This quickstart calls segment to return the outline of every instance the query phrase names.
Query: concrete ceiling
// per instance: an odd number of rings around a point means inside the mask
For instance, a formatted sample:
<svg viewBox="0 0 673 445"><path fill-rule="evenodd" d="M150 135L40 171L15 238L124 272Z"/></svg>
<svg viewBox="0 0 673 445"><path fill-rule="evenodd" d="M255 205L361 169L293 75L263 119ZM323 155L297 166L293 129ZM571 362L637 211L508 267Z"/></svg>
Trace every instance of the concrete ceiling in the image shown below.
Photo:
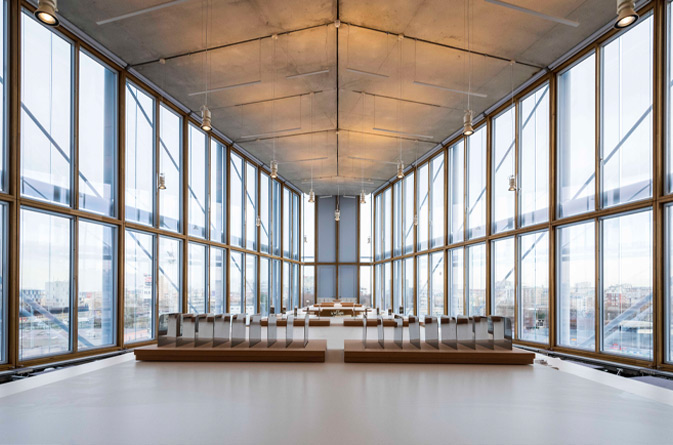
<svg viewBox="0 0 673 445"><path fill-rule="evenodd" d="M394 175L399 157L408 165L460 128L468 95L447 90L468 91L465 21L465 0L183 0L179 1L159 0L59 0L59 13L196 113L204 102L206 89L215 127L266 164L276 157L281 175L308 193L312 173L317 194L347 193L372 190ZM477 115L510 93L512 80L517 87L615 17L615 0L507 0L518 6L579 22L575 28L480 0L472 0L471 75L471 107ZM96 23L149 8L146 12L106 23ZM324 72L296 78L292 75ZM337 17L342 22L338 30L334 24ZM421 84L440 85L442 89ZM352 157L372 159L366 162Z"/></svg>

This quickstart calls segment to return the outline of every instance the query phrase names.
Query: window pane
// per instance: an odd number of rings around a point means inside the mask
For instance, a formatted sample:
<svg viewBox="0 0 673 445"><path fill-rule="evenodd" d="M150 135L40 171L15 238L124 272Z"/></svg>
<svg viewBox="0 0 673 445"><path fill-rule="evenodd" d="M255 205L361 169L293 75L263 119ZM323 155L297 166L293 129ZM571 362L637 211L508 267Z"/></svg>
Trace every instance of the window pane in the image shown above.
<svg viewBox="0 0 673 445"><path fill-rule="evenodd" d="M188 162L189 168L189 189L188 193L189 205L189 234L198 237L205 238L206 232L207 178L206 170L207 168L207 138L206 134L196 127L190 124L188 137L189 153L189 158Z"/></svg>
<svg viewBox="0 0 673 445"><path fill-rule="evenodd" d="M382 311L386 312L390 306L392 302L392 281L391 283L392 275L392 270L391 263L389 262L383 264L383 274L384 274L382 282L383 288L383 299L381 307L380 305Z"/></svg>
<svg viewBox="0 0 673 445"><path fill-rule="evenodd" d="M173 313L181 312L182 288L182 240L164 237L159 237L158 256L159 265L158 288L158 295L159 315Z"/></svg>
<svg viewBox="0 0 673 445"><path fill-rule="evenodd" d="M472 239L485 236L486 232L485 228L486 220L486 140L486 126L484 125L471 135L467 140L468 163L467 168L468 180L467 201L467 211L468 239Z"/></svg>
<svg viewBox="0 0 673 445"><path fill-rule="evenodd" d="M428 188L429 179L428 176L428 164L426 163L417 170L418 175L417 194L417 213L418 217L417 234L417 247L419 251L427 250L428 246L429 203Z"/></svg>
<svg viewBox="0 0 673 445"><path fill-rule="evenodd" d="M374 271L375 275L374 286L374 307L381 307L382 293L382 264L376 264ZM319 276L318 284L320 288L322 286L321 281Z"/></svg>
<svg viewBox="0 0 673 445"><path fill-rule="evenodd" d="M404 181L397 181L393 186L393 218L393 256L395 257L400 255L402 251L403 235L403 220L402 216L403 206L402 204L403 200L402 193Z"/></svg>
<svg viewBox="0 0 673 445"><path fill-rule="evenodd" d="M667 67L667 82L668 88L663 89L667 99L667 106L666 110L668 115L668 120L666 128L666 175L665 186L667 194L673 192L673 108L672 104L673 96L673 33L670 26L673 25L673 6L668 2L667 9L667 22L668 26L667 35L668 50Z"/></svg>
<svg viewBox="0 0 673 445"><path fill-rule="evenodd" d="M154 259L153 255L154 247L154 236L152 235L127 230L125 237L125 289L124 312L124 343L129 343L153 339L154 333L154 318L153 301L154 279Z"/></svg>
<svg viewBox="0 0 673 445"><path fill-rule="evenodd" d="M444 154L443 152L432 160L430 165L431 171L430 194L431 192L430 221L430 231L431 247L436 247L444 245L445 232L444 223L445 216L444 207L445 172L444 171Z"/></svg>
<svg viewBox="0 0 673 445"><path fill-rule="evenodd" d="M7 121L7 115L8 95L7 91L8 87L8 82L4 82L7 77L7 70L8 60L6 48L8 39L6 31L7 27L4 21L7 19L8 1L4 0L2 4L3 19L0 22L0 38L2 38L2 45L0 45L0 54L1 74L2 78L0 81L0 171L0 190L6 190L7 186L7 173L6 169L8 147L7 143L8 137L6 129ZM2 333L0 333L0 363L3 360L2 355Z"/></svg>
<svg viewBox="0 0 673 445"><path fill-rule="evenodd" d="M381 234L382 228L382 203L383 197L381 193L375 197L375 225L374 229L375 249L375 257L376 261L380 260L382 256L382 238Z"/></svg>
<svg viewBox="0 0 673 445"><path fill-rule="evenodd" d="M83 209L111 216L115 215L115 201L117 149L117 127L116 123L117 79L116 72L106 67L84 52L80 50L79 96L79 207Z"/></svg>
<svg viewBox="0 0 673 445"><path fill-rule="evenodd" d="M244 186L243 179L243 172L244 162L241 157L231 152L230 155L230 185L231 189L229 198L230 202L230 243L235 246L243 247L243 231L244 211L243 190Z"/></svg>
<svg viewBox="0 0 673 445"><path fill-rule="evenodd" d="M300 208L299 203L299 196L293 193L293 213L292 211L293 219L293 228L292 232L293 242L292 258L295 260L299 260L299 245L300 247L299 234L300 230L299 223ZM355 261L355 247L353 242L352 246L353 252L353 258ZM356 201L354 204L358 203ZM355 220L355 214L354 217Z"/></svg>
<svg viewBox="0 0 673 445"><path fill-rule="evenodd" d="M164 174L165 188L160 191L160 226L165 229L177 232L180 231L181 195L182 185L181 176L182 154L182 119L162 103L160 107L160 174Z"/></svg>
<svg viewBox="0 0 673 445"><path fill-rule="evenodd" d="M467 249L467 265L468 269L467 296L468 316L481 315L486 315L486 306L485 251L485 244L470 245Z"/></svg>
<svg viewBox="0 0 673 445"><path fill-rule="evenodd" d="M265 172L260 172L259 203L260 227L259 226L260 238L260 251L266 253L270 253L270 234L269 230L270 226L269 222L271 201L270 196L270 178Z"/></svg>
<svg viewBox="0 0 673 445"><path fill-rule="evenodd" d="M282 208L283 216L283 257L288 258L290 257L290 235L291 227L290 212L292 203L291 202L291 194L287 188L283 187L283 210Z"/></svg>
<svg viewBox="0 0 673 445"><path fill-rule="evenodd" d="M459 315L464 315L464 253L463 248L459 248L448 251L451 259L450 282L450 314L453 318Z"/></svg>
<svg viewBox="0 0 673 445"><path fill-rule="evenodd" d="M365 306L371 306L372 302L372 266L360 266L360 298L359 303Z"/></svg>
<svg viewBox="0 0 673 445"><path fill-rule="evenodd" d="M290 266L290 307L300 307L301 303L299 299L298 286L299 285L298 280L299 279L298 274L298 266L293 263Z"/></svg>
<svg viewBox="0 0 673 445"><path fill-rule="evenodd" d="M430 260L431 266L430 275L431 315L444 315L444 297L445 293L444 288L444 251L436 252L430 255Z"/></svg>
<svg viewBox="0 0 673 445"><path fill-rule="evenodd" d="M403 226L404 234L403 232L404 242L404 253L406 254L414 251L414 237L415 233L414 218L414 186L415 182L414 178L415 176L413 172L408 173L403 180L404 184L404 222Z"/></svg>
<svg viewBox="0 0 673 445"><path fill-rule="evenodd" d="M79 220L78 257L78 349L80 350L111 345L115 345L115 315L116 297L115 287L116 242L115 231L114 227Z"/></svg>
<svg viewBox="0 0 673 445"><path fill-rule="evenodd" d="M253 164L246 163L246 192L245 196L246 208L246 248L252 250L257 250L257 230L256 226L257 210L257 168L252 165Z"/></svg>
<svg viewBox="0 0 673 445"><path fill-rule="evenodd" d="M229 306L230 304L229 312L232 314L238 314L243 312L243 294L244 296L243 285L244 268L243 259L243 253L230 250L230 269L229 276L230 280L229 285L230 286L229 293Z"/></svg>
<svg viewBox="0 0 673 445"><path fill-rule="evenodd" d="M224 249L210 246L209 293L210 297L209 300L210 308L209 313L216 314L222 314L226 312L226 270L225 266L226 252Z"/></svg>
<svg viewBox="0 0 673 445"><path fill-rule="evenodd" d="M206 246L194 243L189 243L188 282L188 313L198 314L208 313L206 294Z"/></svg>
<svg viewBox="0 0 673 445"><path fill-rule="evenodd" d="M290 291L291 293L290 263L283 262L283 280L282 299L283 307L287 310L292 309Z"/></svg>
<svg viewBox="0 0 673 445"><path fill-rule="evenodd" d="M406 258L404 261L403 295L404 315L414 314L414 299L415 295L414 280L414 258Z"/></svg>
<svg viewBox="0 0 673 445"><path fill-rule="evenodd" d="M455 243L463 241L464 227L464 171L465 167L464 162L464 144L462 140L454 145L449 149L450 168L448 172L449 176L449 191L450 199L449 206L450 218L449 216L450 243Z"/></svg>
<svg viewBox="0 0 673 445"><path fill-rule="evenodd" d="M7 360L7 315L6 311L7 303L6 282L7 278L6 261L7 256L6 249L6 211L6 205L0 205L0 363L5 363Z"/></svg>
<svg viewBox="0 0 673 445"><path fill-rule="evenodd" d="M357 266L351 265L343 265L338 267L338 276L339 298L342 302L356 303L358 298L357 276L358 270Z"/></svg>
<svg viewBox="0 0 673 445"><path fill-rule="evenodd" d="M309 196L305 194L303 196L303 211L302 215L303 219L302 228L304 234L303 239L303 250L302 248L303 261L308 262L315 262L315 203L308 203ZM367 253L361 250L361 255ZM362 225L360 229L364 228Z"/></svg>
<svg viewBox="0 0 673 445"><path fill-rule="evenodd" d="M306 305L315 304L315 266L302 266L303 271L302 284L303 304Z"/></svg>
<svg viewBox="0 0 673 445"><path fill-rule="evenodd" d="M558 263L557 270L559 345L594 351L595 347L595 228L594 221L559 228L557 234Z"/></svg>
<svg viewBox="0 0 673 445"><path fill-rule="evenodd" d="M20 359L24 360L41 356L52 355L70 351L71 275L71 219L31 210L21 209L20 278Z"/></svg>
<svg viewBox="0 0 673 445"><path fill-rule="evenodd" d="M248 254L246 254L245 288L246 310L246 314L253 314L257 313L257 256Z"/></svg>
<svg viewBox="0 0 673 445"><path fill-rule="evenodd" d="M515 122L515 107L511 107L493 120L493 175L492 180L493 220L492 233L498 233L514 229L515 192L509 190L509 178L514 176L515 172L514 128Z"/></svg>
<svg viewBox="0 0 673 445"><path fill-rule="evenodd" d="M665 296L666 300L665 321L664 329L666 342L666 360L669 362L673 361L673 259L673 207L669 205L665 207L665 235L666 239L665 262ZM0 335L3 333L0 330Z"/></svg>
<svg viewBox="0 0 673 445"><path fill-rule="evenodd" d="M155 157L154 116L155 103L154 99L131 83L126 83L126 171L125 193L126 220L148 225L153 225L155 171L154 162Z"/></svg>
<svg viewBox="0 0 673 445"><path fill-rule="evenodd" d="M428 301L429 286L428 265L428 255L417 256L417 306L418 310L417 312L419 316L423 316L429 314Z"/></svg>
<svg viewBox="0 0 673 445"><path fill-rule="evenodd" d="M491 312L495 315L509 317L514 323L515 277L515 266L514 237L493 241L492 246L493 252L492 256L493 260L493 308Z"/></svg>
<svg viewBox="0 0 673 445"><path fill-rule="evenodd" d="M273 247L273 255L277 256L281 255L281 205L281 187L280 183L274 180L272 183L273 198L272 217L272 225L271 236Z"/></svg>
<svg viewBox="0 0 673 445"><path fill-rule="evenodd" d="M372 199L373 199L371 194L365 196L366 204L360 204L360 262L370 262L373 260L372 249Z"/></svg>
<svg viewBox="0 0 673 445"><path fill-rule="evenodd" d="M403 260L397 260L393 261L392 270L393 275L392 280L392 293L393 301L392 305L393 313L397 314L401 314L404 310L403 305L404 298L403 291Z"/></svg>
<svg viewBox="0 0 673 445"><path fill-rule="evenodd" d="M520 102L519 134L519 188L520 222L523 227L548 221L549 213L549 152L550 148L549 139L549 85L545 84Z"/></svg>
<svg viewBox="0 0 673 445"><path fill-rule="evenodd" d="M595 210L595 58L594 53L558 76L558 147L557 151L559 180L558 187L558 215L564 217Z"/></svg>
<svg viewBox="0 0 673 445"><path fill-rule="evenodd" d="M281 310L282 306L281 301L282 294L281 293L281 260L272 260L272 269L270 273L271 277L270 293L271 307L277 315Z"/></svg>
<svg viewBox="0 0 673 445"><path fill-rule="evenodd" d="M602 220L602 246L603 250L602 269L603 282L602 291L602 348L604 352L630 356L648 360L652 358L652 260L652 211L645 211Z"/></svg>
<svg viewBox="0 0 673 445"><path fill-rule="evenodd" d="M392 200L392 189L388 188L383 194L382 223L383 225L382 238L384 258L391 258L392 250Z"/></svg>
<svg viewBox="0 0 673 445"><path fill-rule="evenodd" d="M520 258L519 283L520 292L518 325L519 329L519 339L533 342L544 343L548 342L549 328L549 283L548 279L549 273L548 253L549 237L548 232L540 232L521 236L519 240L519 254Z"/></svg>
<svg viewBox="0 0 673 445"><path fill-rule="evenodd" d="M227 148L211 138L210 169L211 169L210 198L210 240L222 243L226 242L226 162Z"/></svg>
<svg viewBox="0 0 673 445"><path fill-rule="evenodd" d="M264 315L268 315L269 311L270 304L269 299L269 287L270 283L269 270L270 272L269 263L269 259L264 257L260 257L259 261L260 273L259 277L260 295L260 312Z"/></svg>
<svg viewBox="0 0 673 445"><path fill-rule="evenodd" d="M653 19L652 14L606 45L602 52L602 124L601 128L602 184L602 204L606 207L651 197L652 193L652 133L653 31Z"/></svg>
<svg viewBox="0 0 673 445"><path fill-rule="evenodd" d="M32 198L63 204L70 204L72 137L72 77L72 44L35 20L28 13L23 13L21 31L21 84L27 87L21 89L21 193Z"/></svg>

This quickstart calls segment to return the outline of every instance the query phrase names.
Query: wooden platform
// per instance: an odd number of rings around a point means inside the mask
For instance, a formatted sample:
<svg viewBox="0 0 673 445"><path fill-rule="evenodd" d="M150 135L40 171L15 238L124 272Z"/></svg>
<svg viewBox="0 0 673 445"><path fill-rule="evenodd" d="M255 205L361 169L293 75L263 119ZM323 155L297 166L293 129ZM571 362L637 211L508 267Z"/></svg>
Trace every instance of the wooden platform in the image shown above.
<svg viewBox="0 0 673 445"><path fill-rule="evenodd" d="M330 326L331 322L330 319L326 318L316 319L318 318L309 318L309 327L316 326L325 327ZM294 323L294 327L304 327L304 318L295 318ZM277 326L284 327L287 325L287 319L277 319ZM261 321L261 326L268 326L268 319L264 317Z"/></svg>
<svg viewBox="0 0 673 445"><path fill-rule="evenodd" d="M147 361L188 362L324 362L327 346L327 340L310 340L305 349L303 345L303 340L293 342L289 347L285 347L285 341L283 338L270 347L266 348L266 341L262 341L252 348L248 347L248 341L234 347L228 346L214 348L209 346L197 347L158 347L154 345L134 349L136 360Z"/></svg>
<svg viewBox="0 0 673 445"><path fill-rule="evenodd" d="M486 364L509 365L523 365L534 364L535 353L515 348L511 350L499 349L492 350L479 347L475 350L459 346L460 349L456 350L440 344L439 350L421 341L421 349L417 349L409 341L405 341L401 350L393 341L385 341L385 349L381 348L377 341L368 341L366 350L361 340L344 340L344 361L348 363L403 363L426 364Z"/></svg>

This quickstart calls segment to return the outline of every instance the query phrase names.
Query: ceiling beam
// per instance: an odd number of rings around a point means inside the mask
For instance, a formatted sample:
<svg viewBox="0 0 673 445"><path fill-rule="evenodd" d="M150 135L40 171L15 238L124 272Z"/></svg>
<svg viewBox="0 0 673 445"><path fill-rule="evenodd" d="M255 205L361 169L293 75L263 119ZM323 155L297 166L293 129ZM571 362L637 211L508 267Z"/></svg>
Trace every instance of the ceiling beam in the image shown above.
<svg viewBox="0 0 673 445"><path fill-rule="evenodd" d="M167 61L183 57L185 57L230 47L253 42L260 40L272 38L274 36L288 35L293 33L315 29L326 26L333 25L333 21L328 23L325 23L276 33L247 39L235 42L228 43L205 48L187 52L141 62L129 66L134 68L155 63L159 63L161 61Z"/></svg>
<svg viewBox="0 0 673 445"><path fill-rule="evenodd" d="M275 35L279 36L291 34L327 26L334 26L334 22L325 23L263 36L256 37L235 42L210 47L169 56L137 63L129 66L134 68L155 63L159 63L162 59L166 61L194 55L225 48L245 44L264 39L271 38ZM406 35L403 37L419 42L467 53L471 52L472 54L503 61L508 63L513 62L511 58L489 53L477 51L468 51L468 49L461 47L437 42L413 36ZM344 22L340 22L341 26L345 25L391 35L397 35L388 31L368 26L360 25ZM515 64L538 69L544 69L544 66L522 61L513 60ZM338 47L338 28L337 30L337 49Z"/></svg>
<svg viewBox="0 0 673 445"><path fill-rule="evenodd" d="M522 61L513 60L510 58L473 50L469 51L465 48L457 46L437 42L404 34L404 38L419 42L441 47L458 51L468 53L511 63L512 61L516 64L533 68L541 69L546 68L543 66ZM342 26L344 24L352 27L364 29L389 35L398 35L387 31L369 26L357 25L350 23L342 22Z"/></svg>

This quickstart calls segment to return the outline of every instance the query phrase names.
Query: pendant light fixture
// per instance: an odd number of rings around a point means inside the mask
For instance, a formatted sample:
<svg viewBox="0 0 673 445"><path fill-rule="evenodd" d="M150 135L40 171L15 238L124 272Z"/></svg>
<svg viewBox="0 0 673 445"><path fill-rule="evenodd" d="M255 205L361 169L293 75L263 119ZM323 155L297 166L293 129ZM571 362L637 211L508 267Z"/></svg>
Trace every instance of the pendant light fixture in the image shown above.
<svg viewBox="0 0 673 445"><path fill-rule="evenodd" d="M396 177L399 179L405 178L404 177L404 164L402 160L399 160L397 164L397 173Z"/></svg>
<svg viewBox="0 0 673 445"><path fill-rule="evenodd" d="M276 160L274 159L273 159L270 164L270 177L274 179L276 179L278 175L278 164Z"/></svg>
<svg viewBox="0 0 673 445"><path fill-rule="evenodd" d="M340 190L339 185L337 185L336 205L336 208L334 214L336 223L340 221L340 211L339 206Z"/></svg>
<svg viewBox="0 0 673 445"><path fill-rule="evenodd" d="M158 189L161 190L166 190L165 175L164 173L160 173L159 175L158 182Z"/></svg>
<svg viewBox="0 0 673 445"><path fill-rule="evenodd" d="M201 127L204 131L208 132L212 130L211 113L208 107L208 95L209 73L208 46L208 35L210 16L210 0L206 0L206 10L204 19L205 23L205 43L204 66L205 90L205 102L201 109L201 114L202 122Z"/></svg>
<svg viewBox="0 0 673 445"><path fill-rule="evenodd" d="M635 10L635 0L617 0L617 12L618 16L614 26L617 29L621 29L626 28L634 24L638 20L639 16Z"/></svg>
<svg viewBox="0 0 673 445"><path fill-rule="evenodd" d="M468 110L466 110L464 116L464 125L463 134L466 136L471 136L474 132L474 130L472 124L472 111Z"/></svg>
<svg viewBox="0 0 673 445"><path fill-rule="evenodd" d="M308 202L311 203L315 203L315 195L313 187L313 166L311 166L311 187L310 189Z"/></svg>
<svg viewBox="0 0 673 445"><path fill-rule="evenodd" d="M59 21L56 15L57 7L57 0L38 0L38 6L34 13L35 17L41 22L46 25L50 26L55 27L59 25Z"/></svg>
<svg viewBox="0 0 673 445"><path fill-rule="evenodd" d="M471 80L472 68L471 59L470 16L470 0L466 0L465 13L465 27L467 36L468 56L468 83L467 106L464 116L464 125L463 134L466 136L471 136L474 132L472 121L472 113L470 101L471 93Z"/></svg>
<svg viewBox="0 0 673 445"><path fill-rule="evenodd" d="M336 202L336 207L334 215L335 217L335 221L338 222L340 221L340 217L339 200L339 196L337 193Z"/></svg>
<svg viewBox="0 0 673 445"><path fill-rule="evenodd" d="M207 106L207 105L204 104L201 108L201 112L202 122L201 127L204 131L208 132L211 131L212 127L211 117L211 113Z"/></svg>
<svg viewBox="0 0 673 445"><path fill-rule="evenodd" d="M366 197L364 189L363 189L360 194L360 204L364 205L365 203L366 205Z"/></svg>

